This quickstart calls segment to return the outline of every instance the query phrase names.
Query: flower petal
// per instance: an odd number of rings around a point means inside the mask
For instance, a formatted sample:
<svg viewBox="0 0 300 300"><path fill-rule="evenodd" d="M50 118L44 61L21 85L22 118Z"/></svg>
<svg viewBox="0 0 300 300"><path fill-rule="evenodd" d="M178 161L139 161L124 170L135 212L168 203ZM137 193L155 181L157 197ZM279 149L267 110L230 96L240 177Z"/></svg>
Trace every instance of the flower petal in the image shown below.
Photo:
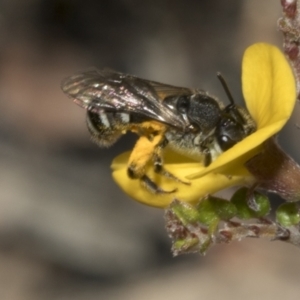
<svg viewBox="0 0 300 300"><path fill-rule="evenodd" d="M296 92L294 76L288 62L283 54L277 47L262 43L252 45L246 50L244 55L242 67L242 84L243 92L247 107L252 116L257 123L259 129L278 122L277 127L279 131L282 128L291 115L296 101Z"/></svg>
<svg viewBox="0 0 300 300"><path fill-rule="evenodd" d="M188 185L176 182L155 173L150 165L146 172L149 177L155 180L156 183L166 191L170 191L177 188L175 193L156 195L142 187L140 180L133 180L128 177L127 172L127 163L129 158L130 152L126 152L115 158L111 167L113 171L112 175L115 181L123 190L127 194L137 201L147 205L163 208L166 207L176 198L189 203L196 203L202 197L208 194L212 194L222 189L232 186L247 183L245 182L253 177L243 168L236 168L231 176L229 177L223 174L213 173L208 174L198 179L194 180ZM177 177L186 182L186 178L189 174L194 173L200 169L204 169L203 165L171 151L167 151L164 167Z"/></svg>

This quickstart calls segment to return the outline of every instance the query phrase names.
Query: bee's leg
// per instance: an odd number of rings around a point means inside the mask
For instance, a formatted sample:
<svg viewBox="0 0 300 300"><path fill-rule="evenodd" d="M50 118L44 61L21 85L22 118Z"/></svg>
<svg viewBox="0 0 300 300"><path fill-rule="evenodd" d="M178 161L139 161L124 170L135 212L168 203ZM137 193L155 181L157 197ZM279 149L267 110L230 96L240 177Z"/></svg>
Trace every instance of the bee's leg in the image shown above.
<svg viewBox="0 0 300 300"><path fill-rule="evenodd" d="M146 175L143 175L140 179L143 186L148 190L154 194L167 194L176 192L177 189L172 190L170 191L166 191L164 190L160 187L152 180Z"/></svg>
<svg viewBox="0 0 300 300"><path fill-rule="evenodd" d="M200 146L200 150L203 155L203 159L202 164L203 162L204 167L208 167L212 162L212 155L209 147L213 141L212 140L210 135L206 136L208 137L204 137L204 140L200 143L199 148Z"/></svg>
<svg viewBox="0 0 300 300"><path fill-rule="evenodd" d="M159 174L166 177L181 183L189 185L190 184L189 182L185 182L181 180L164 168L163 163L162 152L168 143L169 142L165 139L156 147L152 160L153 158L154 167L154 171Z"/></svg>
<svg viewBox="0 0 300 300"><path fill-rule="evenodd" d="M204 166L207 167L211 164L212 160L212 157L210 152L208 148L204 148L203 151L204 156L203 163Z"/></svg>
<svg viewBox="0 0 300 300"><path fill-rule="evenodd" d="M150 141L146 136L141 136L137 142L129 158L127 172L129 177L133 179L140 179L143 186L151 192L155 194L172 193L177 190L166 191L161 188L145 174L146 165L152 158L156 150L157 145L159 144L163 137L163 135L155 135Z"/></svg>

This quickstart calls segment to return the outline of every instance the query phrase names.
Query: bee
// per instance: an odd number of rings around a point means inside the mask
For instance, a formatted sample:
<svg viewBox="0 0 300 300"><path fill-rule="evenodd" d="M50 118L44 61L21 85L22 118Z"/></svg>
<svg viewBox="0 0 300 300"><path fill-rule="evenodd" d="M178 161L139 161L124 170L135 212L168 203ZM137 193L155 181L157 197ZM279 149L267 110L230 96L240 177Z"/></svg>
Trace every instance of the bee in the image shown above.
<svg viewBox="0 0 300 300"><path fill-rule="evenodd" d="M108 147L115 143L122 135L129 131L136 133L139 137L129 157L127 173L131 179L139 179L144 187L154 194L172 193L177 190L166 191L146 175L146 167L152 163L155 172L174 180L184 183L164 168L163 159L163 150L168 146L173 150L202 162L206 167L222 153L235 145L256 130L256 124L246 109L235 104L230 92L221 74L217 74L230 101L229 105L225 106L216 97L209 95L205 90L179 87L147 80L105 69L103 70L92 70L75 75L65 79L62 83L62 90L87 112L87 126L93 140L101 147Z"/></svg>

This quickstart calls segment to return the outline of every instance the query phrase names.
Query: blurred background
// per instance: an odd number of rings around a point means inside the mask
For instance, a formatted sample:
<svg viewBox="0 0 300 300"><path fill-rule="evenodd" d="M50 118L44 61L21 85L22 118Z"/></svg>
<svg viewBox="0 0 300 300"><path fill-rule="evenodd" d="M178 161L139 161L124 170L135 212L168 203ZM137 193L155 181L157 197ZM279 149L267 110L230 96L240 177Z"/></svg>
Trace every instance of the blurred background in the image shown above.
<svg viewBox="0 0 300 300"><path fill-rule="evenodd" d="M0 300L70 299L74 300L89 299L127 300L148 299L262 299L299 299L300 250L288 244L258 240L247 240L225 246L216 246L204 257L195 254L173 258L170 252L171 243L164 229L163 211L135 203L120 191L111 179L110 164L115 155L132 148L134 136L126 136L110 149L101 149L91 142L85 123L85 112L64 95L60 89L61 80L65 77L93 66L100 68L107 67L144 78L182 86L202 88L224 100L224 92L216 77L216 70L223 73L236 99L242 100L240 84L240 66L244 48L255 42L269 42L281 47L282 38L275 25L281 14L280 1L258 0L197 1L163 0L122 0L116 1L98 0L0 0L0 7L0 254ZM299 106L293 117L280 136L281 145L299 162L298 132L296 125L299 120Z"/></svg>

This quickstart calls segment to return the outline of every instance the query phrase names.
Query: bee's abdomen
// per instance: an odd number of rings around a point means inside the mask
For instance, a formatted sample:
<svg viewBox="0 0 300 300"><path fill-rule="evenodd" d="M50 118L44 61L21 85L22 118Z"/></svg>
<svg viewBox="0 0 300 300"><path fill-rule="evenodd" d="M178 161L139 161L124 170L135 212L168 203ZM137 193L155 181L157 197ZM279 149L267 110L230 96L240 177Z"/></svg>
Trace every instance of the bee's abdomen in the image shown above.
<svg viewBox="0 0 300 300"><path fill-rule="evenodd" d="M88 109L87 114L87 125L90 132L94 141L100 146L108 147L109 146L116 142L119 137L129 129L131 123L131 119L130 114L126 113L118 112L119 113L114 112L110 112L102 111L96 113Z"/></svg>

